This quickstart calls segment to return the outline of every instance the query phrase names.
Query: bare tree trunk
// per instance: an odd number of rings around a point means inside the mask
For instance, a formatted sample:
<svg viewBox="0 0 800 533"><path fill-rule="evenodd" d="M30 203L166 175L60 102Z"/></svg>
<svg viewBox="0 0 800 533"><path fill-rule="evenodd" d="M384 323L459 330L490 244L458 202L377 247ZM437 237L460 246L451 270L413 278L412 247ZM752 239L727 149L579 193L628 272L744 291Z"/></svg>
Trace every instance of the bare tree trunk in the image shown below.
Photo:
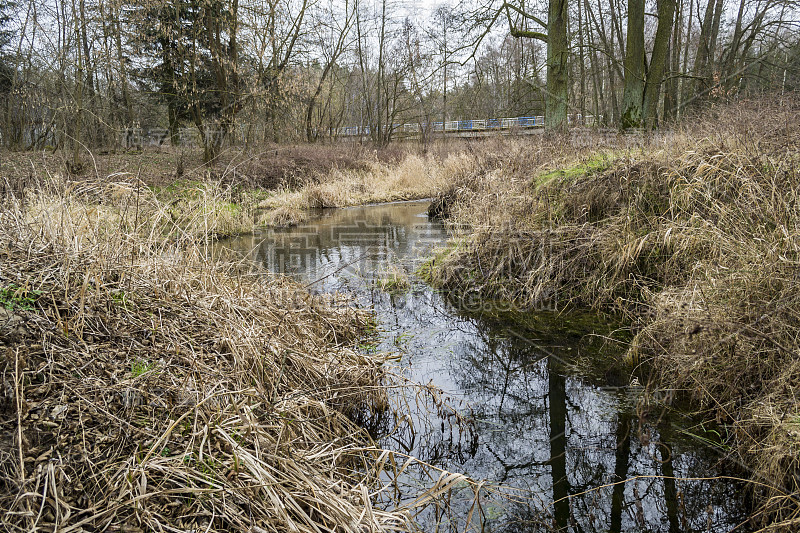
<svg viewBox="0 0 800 533"><path fill-rule="evenodd" d="M84 90L86 94L85 104L89 113L84 112L84 121L87 122L87 117L91 117L93 124L87 124L87 130L92 132L100 138L93 138L87 137L86 144L95 144L99 141L102 136L97 127L97 114L95 102L94 78L95 74L89 44L87 30L88 22L86 17L85 0L79 0L80 45L83 51L83 61L85 73Z"/></svg>
<svg viewBox="0 0 800 533"><path fill-rule="evenodd" d="M586 116L586 83L584 37L584 29L582 8L582 4L580 1L577 6L578 18L578 32L579 54L579 68L580 90L580 103L579 107L582 118Z"/></svg>
<svg viewBox="0 0 800 533"><path fill-rule="evenodd" d="M368 80L367 61L363 45L364 37L362 30L360 11L357 6L356 24L357 38L357 53L361 77L361 91L362 97L366 103L360 107L366 111L367 123L370 127L370 134L372 137L375 133L371 131L374 124L373 115L374 111L373 107L373 94ZM361 139L363 135L363 119L359 125L358 139Z"/></svg>
<svg viewBox="0 0 800 533"><path fill-rule="evenodd" d="M587 42L591 51L589 55L590 69L592 77L592 102L595 125L599 124L600 107L599 102L600 83L599 79L600 73L600 63L597 57L596 46L594 41L592 31L587 32ZM588 0L584 0L584 6L588 25L588 18L593 18L590 6Z"/></svg>
<svg viewBox="0 0 800 533"><path fill-rule="evenodd" d="M671 58L671 63L669 71L670 75L666 85L664 101L664 118L674 118L678 106L679 90L680 56L682 45L682 19L684 11L684 0L677 0L675 12L675 21L673 27L673 32L669 50Z"/></svg>
<svg viewBox="0 0 800 533"><path fill-rule="evenodd" d="M609 26L610 35L609 40L606 44L606 51L605 55L608 74L608 89L604 92L609 95L610 103L610 119L609 123L617 123L620 115L620 106L617 91L617 78L624 80L624 73L617 62L612 59L616 56L615 43L618 39L614 28L619 26L615 9L612 4L609 11L611 18L611 22ZM601 32L601 36L605 36L605 25L603 21L602 6L600 0L598 0L598 9ZM620 42L620 49L623 50L623 46Z"/></svg>
<svg viewBox="0 0 800 533"><path fill-rule="evenodd" d="M239 21L239 0L231 0L230 19L228 25L228 41L225 74L228 79L226 81L228 92L227 98L228 104L227 109L223 110L223 132L226 137L235 131L235 122L238 112L242 109L240 86L239 63L239 45L238 41Z"/></svg>
<svg viewBox="0 0 800 533"><path fill-rule="evenodd" d="M713 70L714 63L716 60L716 48L718 39L722 13L724 9L724 0L716 0L715 10L710 38L709 59Z"/></svg>
<svg viewBox="0 0 800 533"><path fill-rule="evenodd" d="M745 0L740 0L740 2L734 31L729 50L728 51L725 63L725 68L727 72L732 72L734 69L735 60L741 42L742 34L742 23L745 6Z"/></svg>
<svg viewBox="0 0 800 533"><path fill-rule="evenodd" d="M568 66L567 62L569 53L567 35L567 0L549 0L547 43L547 91L545 121L545 129L555 131L564 131L568 128L567 113L568 85Z"/></svg>
<svg viewBox="0 0 800 533"><path fill-rule="evenodd" d="M615 39L619 46L619 56L616 56L616 52L613 52L615 57L626 57L626 42L623 38L622 26L621 22L623 17L621 10L622 1L609 0L609 5L611 16L611 29L616 34Z"/></svg>
<svg viewBox="0 0 800 533"><path fill-rule="evenodd" d="M83 166L80 154L83 131L82 130L84 110L84 85L85 77L83 55L83 49L79 44L75 46L76 54L76 67L74 103L76 109L72 131L72 141L73 151L70 171L77 173L81 171ZM72 11L75 40L79 43L81 39L80 22L79 13L74 0L72 2Z"/></svg>
<svg viewBox="0 0 800 533"><path fill-rule="evenodd" d="M119 83L120 83L126 112L125 117L129 126L133 124L134 120L134 114L129 85L122 41L122 30L120 25L121 11L120 6L118 1L114 0L113 5L114 14L112 18L113 24L119 74Z"/></svg>
<svg viewBox="0 0 800 533"><path fill-rule="evenodd" d="M660 91L667 60L667 55L672 27L676 0L658 0L658 23L652 56L646 82L644 98L643 121L647 128L655 127L657 120L657 112L660 95Z"/></svg>
<svg viewBox="0 0 800 533"><path fill-rule="evenodd" d="M695 58L693 70L694 75L698 77L703 77L706 73L706 66L709 59L710 41L710 37L713 19L714 4L716 0L708 0L703 19L700 25L700 32L697 52ZM704 83L699 78L695 84L695 92L703 87Z"/></svg>
<svg viewBox="0 0 800 533"><path fill-rule="evenodd" d="M643 116L643 104L645 88L645 61L644 38L644 20L645 4L644 0L628 0L628 22L625 64L625 80L623 98L623 106L620 124L623 129L641 127Z"/></svg>
<svg viewBox="0 0 800 533"><path fill-rule="evenodd" d="M694 4L694 0L689 0L689 18L686 37L684 45L683 56L683 64L681 70L682 75L688 75L688 69L689 47L692 38ZM682 109L687 98L687 87L691 86L685 77L680 78L680 89L678 107L676 116L679 120L682 115Z"/></svg>

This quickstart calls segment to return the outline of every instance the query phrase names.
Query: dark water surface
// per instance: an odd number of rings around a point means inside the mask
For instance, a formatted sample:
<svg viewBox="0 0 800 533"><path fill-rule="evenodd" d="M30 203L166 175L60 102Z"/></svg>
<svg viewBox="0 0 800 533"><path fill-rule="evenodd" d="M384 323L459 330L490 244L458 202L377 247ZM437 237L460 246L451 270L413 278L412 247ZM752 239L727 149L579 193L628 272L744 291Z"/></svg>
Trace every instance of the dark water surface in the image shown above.
<svg viewBox="0 0 800 533"><path fill-rule="evenodd" d="M595 317L559 317L554 312L519 314L499 313L491 302L471 302L466 312L411 275L435 248L445 244L448 235L441 225L427 220L425 201L323 211L306 225L284 230L265 230L224 242L224 246L243 252L270 270L294 276L317 292L347 292L374 310L380 325L378 350L398 353L401 370L414 382L436 385L456 411L450 416L430 413L421 407L432 403L430 393L395 392L395 402L406 402L414 430L405 428L382 438L383 446L412 454L435 465L495 484L523 489L510 500L483 498L481 509L473 511L472 527L485 531L731 531L747 517L741 484L714 478L725 474L719 463L723 453L706 441L719 441L718 432L705 430L688 416L656 406L644 407L642 390L630 378L604 370L604 363L618 348L592 332L606 333L610 327ZM451 531L463 525L472 504L472 490L460 485L453 491L451 511L430 511L418 518L426 531ZM405 475L409 493L431 481L411 468ZM380 287L382 279L410 279L410 288L388 286Z"/></svg>

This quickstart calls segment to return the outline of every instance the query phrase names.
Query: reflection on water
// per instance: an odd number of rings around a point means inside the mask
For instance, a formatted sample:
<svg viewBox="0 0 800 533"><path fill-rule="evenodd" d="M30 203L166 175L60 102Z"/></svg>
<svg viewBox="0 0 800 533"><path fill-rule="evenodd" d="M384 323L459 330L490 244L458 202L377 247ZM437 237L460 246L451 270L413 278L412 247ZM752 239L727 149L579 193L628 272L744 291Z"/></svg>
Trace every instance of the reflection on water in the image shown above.
<svg viewBox="0 0 800 533"><path fill-rule="evenodd" d="M427 220L425 203L414 202L321 212L311 224L285 230L266 230L225 242L225 246L245 252L272 271L290 274L319 292L346 291L374 309L381 324L380 350L400 352L404 372L416 382L438 386L469 425L455 425L415 408L414 397L398 398L407 401L415 431L397 432L384 438L384 446L413 453L428 462L481 479L525 490L510 500L484 501L472 521L485 531L729 531L744 519L743 487L727 480L687 480L720 476L719 454L688 435L702 433L689 419L671 411L646 414L637 407L636 390L617 386L620 380L584 370L575 362L596 360L601 355L598 343L563 326L564 320L542 315L510 320L487 318L458 309L426 285L415 281L408 292L393 295L377 289L376 280L413 272L434 247L443 245L448 236L441 226ZM426 531L457 530L470 512L472 490L464 489L463 500L456 489L449 511L434 510L419 518Z"/></svg>

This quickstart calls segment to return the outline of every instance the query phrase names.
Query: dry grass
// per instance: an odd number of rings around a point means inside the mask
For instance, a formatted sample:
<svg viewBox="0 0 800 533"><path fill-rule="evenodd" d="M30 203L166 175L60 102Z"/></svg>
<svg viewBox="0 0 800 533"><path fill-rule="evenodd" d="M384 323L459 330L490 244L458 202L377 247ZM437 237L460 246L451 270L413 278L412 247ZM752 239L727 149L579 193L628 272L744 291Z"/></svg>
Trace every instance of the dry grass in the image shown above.
<svg viewBox="0 0 800 533"><path fill-rule="evenodd" d="M388 164L375 160L366 169L335 169L317 177L299 190L282 192L261 202L262 208L305 209L340 207L405 200L431 198L472 169L483 164L480 156L463 152L458 152L442 158L409 154L396 163Z"/></svg>
<svg viewBox="0 0 800 533"><path fill-rule="evenodd" d="M104 203L108 194L112 212L119 207L119 201L135 198L142 217L153 215L160 221L164 220L162 211L167 211L172 220L168 224L198 235L212 234L222 236L251 231L253 226L291 226L307 220L309 209L348 206L432 197L484 164L483 155L477 155L469 144L445 143L425 147L415 144L394 145L378 150L355 144L338 143L329 145L267 146L250 149L230 148L209 165L201 163L201 152L187 148L149 148L141 152L86 154L82 173L65 177L79 198L94 204ZM0 155L0 195L8 193L24 198L26 190L36 191L57 181L63 181L67 164L63 153L39 152L5 152Z"/></svg>
<svg viewBox="0 0 800 533"><path fill-rule="evenodd" d="M54 182L29 191L24 200L8 196L0 206L0 347L3 356L0 401L0 521L3 531L79 531L83 530L164 531L325 531L352 532L414 529L412 514L465 478L445 474L414 502L393 502L391 486L407 459L377 448L357 421L368 420L390 409L385 386L389 380L382 356L361 353L355 347L371 319L359 310L312 296L292 282L237 265L209 260L209 236L217 222L204 191L184 200L198 208L186 225L200 227L194 233L175 221L173 212L135 182L91 185Z"/></svg>
<svg viewBox="0 0 800 533"><path fill-rule="evenodd" d="M153 187L167 186L179 179L194 181L217 180L231 186L253 189L271 190L286 187L296 187L306 182L310 177L326 173L333 169L366 169L371 161L393 162L401 155L395 148L375 151L356 145L340 143L327 145L284 145L270 144L248 147L232 147L224 149L216 160L207 165L202 162L202 149L185 146L146 147L142 150L120 150L116 152L86 152L81 155L84 164L81 172L71 176L74 181L98 181L105 177L134 176ZM14 152L3 150L0 154L3 174L12 185L22 187L33 179L64 174L72 155L60 151Z"/></svg>
<svg viewBox="0 0 800 533"><path fill-rule="evenodd" d="M408 292L412 286L412 282L407 271L401 266L394 265L388 268L383 272L379 273L376 284L379 289L390 294L400 294Z"/></svg>
<svg viewBox="0 0 800 533"><path fill-rule="evenodd" d="M479 182L490 184L483 177L502 167L508 168L518 166L529 169L534 164L552 164L554 152L558 152L565 160L574 160L576 152L560 140L541 145L539 150L530 151L530 143L514 139L498 138L465 143L446 143L432 146L429 151L422 153L412 147L396 154L396 158L385 160L376 152L362 161L363 168L335 168L308 177L305 184L297 188L286 188L258 203L261 208L300 211L320 208L341 207L444 196L450 198L463 188L475 188ZM610 145L608 139L601 139L601 146L618 145L619 139L611 135Z"/></svg>
<svg viewBox="0 0 800 533"><path fill-rule="evenodd" d="M252 231L254 216L253 200L238 198L233 189L217 181L195 182L177 181L167 189L151 189L138 180L130 178L112 182L88 180L78 182L58 177L45 188L53 189L53 185L59 189L47 195L35 194L23 197L26 217L35 224L53 218L62 219L67 226L71 225L77 239L104 239L111 233L133 234L148 241L156 241L160 238L169 238L175 241L191 240L202 243L209 237L214 238ZM48 232L53 228L43 227Z"/></svg>
<svg viewBox="0 0 800 533"><path fill-rule="evenodd" d="M800 404L796 396L800 379L800 277L800 105L791 99L778 102L753 102L715 109L680 130L646 140L640 148L620 147L574 154L566 166L562 151L555 148L553 157L521 161L478 176L461 188L451 214L455 221L472 225L472 234L436 262L431 275L436 283L456 292L474 291L484 297L512 300L523 307L534 308L555 302L563 309L589 306L627 315L635 334L627 359L653 371L658 386L683 390L712 418L731 424L734 432L729 444L733 457L757 480L773 489L755 489L762 503L761 524L773 530L795 530L800 522L800 506L796 498L800 468ZM531 147L532 153L547 151L549 140Z"/></svg>
<svg viewBox="0 0 800 533"><path fill-rule="evenodd" d="M273 209L266 209L258 216L256 225L267 227L286 227L298 225L308 220L309 216L308 211L288 206L281 206Z"/></svg>
<svg viewBox="0 0 800 533"><path fill-rule="evenodd" d="M95 234L105 229L137 234L146 238L178 234L201 240L210 235L218 237L252 231L257 201L267 194L233 184L225 172L218 173L201 166L191 166L188 161L181 177L176 177L175 168L181 155L166 151L137 154L109 154L92 156L93 165L81 176L70 175L63 171L65 164L60 155L47 152L3 153L0 158L0 197L15 197L24 204L29 215L40 215L46 211L66 207L71 211L84 211L79 221L83 229ZM41 191L51 191L50 195L42 196ZM45 205L49 198L53 205Z"/></svg>

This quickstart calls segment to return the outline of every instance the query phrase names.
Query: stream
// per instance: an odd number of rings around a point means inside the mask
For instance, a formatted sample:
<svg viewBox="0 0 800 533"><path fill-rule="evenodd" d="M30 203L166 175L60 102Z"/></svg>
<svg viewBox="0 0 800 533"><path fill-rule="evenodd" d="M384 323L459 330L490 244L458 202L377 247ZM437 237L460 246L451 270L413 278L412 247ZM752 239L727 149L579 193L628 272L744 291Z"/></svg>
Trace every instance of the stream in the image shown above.
<svg viewBox="0 0 800 533"><path fill-rule="evenodd" d="M399 368L409 380L442 390L441 396L425 389L392 391L394 402L403 404L410 416L396 432L394 419L372 429L383 447L410 454L436 466L500 486L508 498L486 497L471 515L471 527L477 531L729 531L747 519L743 485L717 476L728 475L721 463L720 428L709 428L679 409L646 405L644 391L632 377L609 370L608 361L622 350L606 336L614 327L594 315L557 315L557 298L551 303L554 310L517 314L493 302L455 303L416 278L413 272L449 239L444 226L427 218L427 202L400 203L320 211L307 224L287 229L262 229L221 243L274 271L292 276L319 293L346 293L375 313L378 322L377 345L364 348L397 354ZM417 519L425 532L462 530L469 514L474 494L467 486L454 489L448 509L429 509ZM422 469L409 469L403 474L409 495L433 482ZM441 401L454 408L430 409Z"/></svg>

